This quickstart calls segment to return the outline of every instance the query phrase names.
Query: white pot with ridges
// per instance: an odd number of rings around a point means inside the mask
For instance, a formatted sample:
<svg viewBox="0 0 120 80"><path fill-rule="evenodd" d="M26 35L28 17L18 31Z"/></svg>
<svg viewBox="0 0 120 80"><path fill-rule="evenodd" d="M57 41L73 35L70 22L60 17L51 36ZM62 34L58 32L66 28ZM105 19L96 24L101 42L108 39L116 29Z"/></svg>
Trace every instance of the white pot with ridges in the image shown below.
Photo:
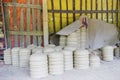
<svg viewBox="0 0 120 80"><path fill-rule="evenodd" d="M29 58L31 54L31 50L27 48L21 48L19 51L19 66L22 67L28 67L29 65Z"/></svg>
<svg viewBox="0 0 120 80"><path fill-rule="evenodd" d="M100 66L100 57L95 54L91 54L90 57L90 67L95 67L93 68L98 67Z"/></svg>
<svg viewBox="0 0 120 80"><path fill-rule="evenodd" d="M49 76L48 75L48 68L47 55L41 54L36 53L36 54L31 55L30 60L30 76L33 78L41 78Z"/></svg>
<svg viewBox="0 0 120 80"><path fill-rule="evenodd" d="M81 49L77 50L74 52L74 65L75 69L85 69L89 68L89 52L88 51L83 49L84 50L79 50Z"/></svg>
<svg viewBox="0 0 120 80"><path fill-rule="evenodd" d="M12 49L12 65L18 67L19 65L19 52L20 48L18 47L16 47Z"/></svg>
<svg viewBox="0 0 120 80"><path fill-rule="evenodd" d="M112 61L114 58L113 54L115 53L113 53L114 47L112 46L106 46L102 48L102 53L104 62L105 61Z"/></svg>
<svg viewBox="0 0 120 80"><path fill-rule="evenodd" d="M62 52L55 52L48 54L49 68L49 73L53 75L57 75L65 73L64 72L64 58Z"/></svg>
<svg viewBox="0 0 120 80"><path fill-rule="evenodd" d="M64 56L64 69L67 70L72 70L73 68L73 51L67 50L63 50L62 52Z"/></svg>
<svg viewBox="0 0 120 80"><path fill-rule="evenodd" d="M10 47L9 49L4 50L4 60L5 64L12 64L11 51Z"/></svg>

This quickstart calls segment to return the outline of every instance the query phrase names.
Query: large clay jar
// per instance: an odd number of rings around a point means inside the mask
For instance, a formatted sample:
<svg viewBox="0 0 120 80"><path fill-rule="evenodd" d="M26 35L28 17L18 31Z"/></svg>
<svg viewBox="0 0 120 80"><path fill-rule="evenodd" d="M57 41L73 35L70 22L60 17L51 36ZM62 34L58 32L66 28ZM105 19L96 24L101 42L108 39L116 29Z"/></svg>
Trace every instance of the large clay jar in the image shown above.
<svg viewBox="0 0 120 80"><path fill-rule="evenodd" d="M73 68L73 51L67 50L63 50L62 52L64 56L64 69L67 70L72 70Z"/></svg>
<svg viewBox="0 0 120 80"><path fill-rule="evenodd" d="M77 50L74 52L74 65L75 69L85 69L89 68L89 52L86 50L79 50L81 49Z"/></svg>
<svg viewBox="0 0 120 80"><path fill-rule="evenodd" d="M67 38L66 36L61 35L59 41L59 45L62 46L66 46L66 42Z"/></svg>
<svg viewBox="0 0 120 80"><path fill-rule="evenodd" d="M64 61L63 54L60 52L55 52L48 54L49 68L49 74L54 75L58 75L64 73Z"/></svg>
<svg viewBox="0 0 120 80"><path fill-rule="evenodd" d="M30 76L33 78L42 78L48 76L48 66L47 55L39 54L37 53L30 56Z"/></svg>
<svg viewBox="0 0 120 80"><path fill-rule="evenodd" d="M21 50L20 48L19 55L19 66L22 67L28 67L29 65L29 59L31 52L31 50L27 48L22 48Z"/></svg>
<svg viewBox="0 0 120 80"><path fill-rule="evenodd" d="M113 54L114 55L113 51L114 53L114 47L110 46L106 46L102 48L102 53L104 62L105 61L112 61L114 58Z"/></svg>
<svg viewBox="0 0 120 80"><path fill-rule="evenodd" d="M67 40L67 46L78 46L78 37L76 32L73 32L75 33L70 33L72 34L68 35Z"/></svg>
<svg viewBox="0 0 120 80"><path fill-rule="evenodd" d="M10 47L9 49L4 50L4 60L5 64L12 64L11 51Z"/></svg>
<svg viewBox="0 0 120 80"><path fill-rule="evenodd" d="M89 61L90 59L89 63L90 61L90 67L94 67L93 68L101 66L100 65L100 57L95 54L91 54L90 57Z"/></svg>
<svg viewBox="0 0 120 80"><path fill-rule="evenodd" d="M81 27L80 30L80 45L81 49L85 49L86 48L87 36L87 31L86 27Z"/></svg>
<svg viewBox="0 0 120 80"><path fill-rule="evenodd" d="M20 48L16 47L12 49L12 64L13 66L17 66L18 68L19 64L19 52Z"/></svg>

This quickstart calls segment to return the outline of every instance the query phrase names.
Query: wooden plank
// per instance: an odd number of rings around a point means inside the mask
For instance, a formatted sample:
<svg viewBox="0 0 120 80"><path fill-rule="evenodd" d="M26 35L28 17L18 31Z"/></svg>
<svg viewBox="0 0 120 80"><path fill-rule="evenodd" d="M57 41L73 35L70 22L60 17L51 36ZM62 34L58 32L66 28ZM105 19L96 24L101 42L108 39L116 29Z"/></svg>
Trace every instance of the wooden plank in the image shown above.
<svg viewBox="0 0 120 80"><path fill-rule="evenodd" d="M93 6L92 8L93 4L93 0L91 0L91 11L93 10ZM91 17L92 18L93 18L92 13L90 13Z"/></svg>
<svg viewBox="0 0 120 80"><path fill-rule="evenodd" d="M85 0L85 10L87 10L87 2L89 1ZM84 14L87 15L87 13Z"/></svg>
<svg viewBox="0 0 120 80"><path fill-rule="evenodd" d="M106 9L108 12L108 0L106 0ZM109 22L108 18L109 16L107 11L106 15L107 17L107 22Z"/></svg>
<svg viewBox="0 0 120 80"><path fill-rule="evenodd" d="M10 30L10 19L9 21L10 17L8 9L10 9L8 7L4 7L5 13L4 11L5 17L5 22L6 26L5 26L7 30ZM11 48L11 47L10 44L11 46L10 34L7 32L6 31L7 43L8 43L7 48Z"/></svg>
<svg viewBox="0 0 120 80"><path fill-rule="evenodd" d="M82 0L80 0L80 15L82 15L82 11L81 13L82 9Z"/></svg>
<svg viewBox="0 0 120 80"><path fill-rule="evenodd" d="M1 23L0 21L0 26L4 25L3 26L4 36L5 47L2 49L7 49L8 48L7 39L6 35L7 36L6 30L5 17L3 4L2 0L0 4L1 8L1 12L2 16L1 16L3 20L2 21Z"/></svg>
<svg viewBox="0 0 120 80"><path fill-rule="evenodd" d="M89 10L74 10L76 11L71 10L65 11L67 10L60 10L62 11L58 10L48 10L48 12L52 13L50 12L54 13L58 13L62 12L63 13L68 13L66 12L71 13L108 13L106 12L111 13L111 12L116 13L120 11L114 10L107 10L109 11L105 10L91 10L93 11Z"/></svg>
<svg viewBox="0 0 120 80"><path fill-rule="evenodd" d="M36 31L36 25L35 22L36 24L35 18L35 13L34 15L35 11L35 10L36 9L32 8L32 28L33 26L32 31ZM33 37L33 44L37 45L37 40L35 35L31 36L32 39ZM32 5L36 5L34 3L34 0L32 0Z"/></svg>
<svg viewBox="0 0 120 80"><path fill-rule="evenodd" d="M120 41L120 0L118 2L118 31L119 29L118 37Z"/></svg>
<svg viewBox="0 0 120 80"><path fill-rule="evenodd" d="M113 20L114 20L113 16L113 12L111 13L112 15L112 23L113 25ZM112 0L112 11L113 9L113 1L115 0Z"/></svg>
<svg viewBox="0 0 120 80"><path fill-rule="evenodd" d="M116 25L118 28L118 20L119 22L118 17L118 11L116 14ZM117 0L116 3L116 10L119 11L118 9L119 3L119 1Z"/></svg>
<svg viewBox="0 0 120 80"><path fill-rule="evenodd" d="M103 0L101 0L101 11L103 11ZM103 13L101 13L101 20L103 20Z"/></svg>
<svg viewBox="0 0 120 80"><path fill-rule="evenodd" d="M33 35L36 36L42 36L43 35L42 32L38 31L6 31L10 34L13 35L25 35L29 37L30 38L29 36Z"/></svg>
<svg viewBox="0 0 120 80"><path fill-rule="evenodd" d="M54 0L51 0L52 9L53 13L52 11L53 24L53 29L55 34L56 32L56 28L55 23L55 19L54 10L55 12L54 7ZM60 11L59 9L60 12L59 13L63 10Z"/></svg>
<svg viewBox="0 0 120 80"><path fill-rule="evenodd" d="M27 8L27 31L30 32L30 8ZM30 45L30 36L28 34L26 37L26 44L29 45ZM30 4L30 0L27 0L27 4Z"/></svg>
<svg viewBox="0 0 120 80"><path fill-rule="evenodd" d="M16 12L17 14L17 9L14 5L13 8L13 19L14 29L15 31L18 30L17 23L17 17ZM13 36L15 40L14 41L16 42L11 43L15 45L14 47L17 47L18 45L18 36L14 35L16 36L13 35ZM16 0L13 0L13 3L16 3Z"/></svg>
<svg viewBox="0 0 120 80"><path fill-rule="evenodd" d="M66 14L66 25L70 24L69 23L68 16L68 12ZM66 0L66 10L68 11L68 0Z"/></svg>
<svg viewBox="0 0 120 80"><path fill-rule="evenodd" d="M42 19L41 21L42 17L41 19L41 10L37 10L37 18L38 16L37 21L38 19L37 24L37 29L38 31L42 31L41 24ZM41 36L37 36L38 41L37 39L37 45L41 45L42 40L41 42ZM40 0L37 0L37 5L40 5Z"/></svg>
<svg viewBox="0 0 120 80"><path fill-rule="evenodd" d="M37 24L38 28L37 26L39 32L40 30L41 32L41 10L37 10L37 18L38 16L37 20L38 19ZM41 5L40 4L39 0L38 0L37 5Z"/></svg>
<svg viewBox="0 0 120 80"><path fill-rule="evenodd" d="M43 0L43 26L44 38L44 46L47 45L48 45L48 41L49 37L48 34L49 36L48 29L48 18L47 5L47 0Z"/></svg>
<svg viewBox="0 0 120 80"><path fill-rule="evenodd" d="M11 3L7 2L8 3L4 2L4 6L8 6L11 7L9 6L14 7L19 7L28 8L32 8L41 9L43 8L39 5L26 4L16 3L9 2Z"/></svg>
<svg viewBox="0 0 120 80"><path fill-rule="evenodd" d="M98 0L96 0L96 12L98 9ZM96 13L96 19L98 19L98 13Z"/></svg>
<svg viewBox="0 0 120 80"><path fill-rule="evenodd" d="M60 25L60 29L62 29L62 13L60 12ZM61 0L59 0L60 6L60 10L61 12L62 8L62 4Z"/></svg>
<svg viewBox="0 0 120 80"><path fill-rule="evenodd" d="M24 15L23 8L21 9L20 20L20 31L24 31ZM20 38L20 46L23 47L24 47L24 35L21 35Z"/></svg>
<svg viewBox="0 0 120 80"><path fill-rule="evenodd" d="M72 3L73 9L73 21L77 20L76 19L74 11L75 11L75 0L72 0L73 2L72 1L73 5Z"/></svg>
<svg viewBox="0 0 120 80"><path fill-rule="evenodd" d="M118 2L118 30L119 34L118 37L120 41L120 0Z"/></svg>

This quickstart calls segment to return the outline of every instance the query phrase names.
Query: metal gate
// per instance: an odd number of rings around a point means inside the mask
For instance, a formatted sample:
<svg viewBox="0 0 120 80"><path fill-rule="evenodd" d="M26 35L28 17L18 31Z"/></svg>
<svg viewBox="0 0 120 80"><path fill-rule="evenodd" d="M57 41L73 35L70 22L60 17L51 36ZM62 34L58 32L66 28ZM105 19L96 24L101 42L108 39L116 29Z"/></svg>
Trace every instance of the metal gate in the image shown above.
<svg viewBox="0 0 120 80"><path fill-rule="evenodd" d="M12 0L12 1L10 0L10 2L3 2L4 11L5 19L5 25L7 37L7 43L8 45L6 46L11 48L14 47L26 47L28 45L33 44L38 45L42 45L43 41L42 38L43 40L43 29L41 21L42 23L42 13L41 0Z"/></svg>
<svg viewBox="0 0 120 80"><path fill-rule="evenodd" d="M120 33L120 0L48 0L48 10L49 28L50 29L49 32L51 33L55 33L66 26L67 25L79 18L80 15L85 15L89 18L99 19L105 21L109 23L115 24L119 29L119 35Z"/></svg>

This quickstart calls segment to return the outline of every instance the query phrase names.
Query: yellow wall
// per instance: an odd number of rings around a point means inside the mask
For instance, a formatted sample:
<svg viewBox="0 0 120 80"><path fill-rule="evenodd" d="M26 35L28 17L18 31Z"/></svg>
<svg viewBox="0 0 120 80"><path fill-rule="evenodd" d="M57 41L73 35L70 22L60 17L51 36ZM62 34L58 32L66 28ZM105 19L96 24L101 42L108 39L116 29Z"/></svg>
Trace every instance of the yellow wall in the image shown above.
<svg viewBox="0 0 120 80"><path fill-rule="evenodd" d="M48 22L49 26L49 31L50 33L54 32L53 27L53 20L52 13L49 12L48 14L48 18L49 24ZM55 23L56 31L59 31L60 29L60 13L55 13ZM60 7L59 0L54 0L54 9L56 10L60 10ZM62 27L65 27L66 25L66 13L62 13ZM75 8L76 10L80 10L80 0L75 0L75 5L76 3ZM72 21L73 23L73 15L74 14L70 13L69 12L68 17L69 25ZM68 0L68 5L69 3L68 8L68 10L73 10L72 1L73 0ZM62 10L66 10L66 0L62 0ZM87 0L87 10L91 10L91 0ZM111 10L112 8L112 0L108 0L108 10ZM95 5L96 1L97 0L93 0L92 4L93 3L92 7L94 11L95 9L96 11L96 3ZM109 19L109 21L107 22L112 23L112 15L110 12L108 17ZM103 0L103 5L102 3L103 7L103 10L106 10L106 0ZM51 10L51 0L48 0L48 10ZM85 10L85 0L82 0L82 10ZM98 0L98 10L101 10L101 0ZM113 5L114 3L113 10L116 10L116 0L113 0ZM103 16L103 20L106 21L107 19L106 13L104 13ZM116 14L113 14L114 18L114 24L116 24ZM98 19L101 19L101 13L98 13ZM75 14L77 20L78 17L79 19L80 14ZM96 13L92 14L94 19L95 17L96 19L96 14L94 14ZM89 19L91 15L90 16L90 13L86 15ZM119 26L120 24L120 17L119 18ZM84 13L81 15L85 15ZM119 15L120 16L120 12ZM119 9L120 11L120 8Z"/></svg>

